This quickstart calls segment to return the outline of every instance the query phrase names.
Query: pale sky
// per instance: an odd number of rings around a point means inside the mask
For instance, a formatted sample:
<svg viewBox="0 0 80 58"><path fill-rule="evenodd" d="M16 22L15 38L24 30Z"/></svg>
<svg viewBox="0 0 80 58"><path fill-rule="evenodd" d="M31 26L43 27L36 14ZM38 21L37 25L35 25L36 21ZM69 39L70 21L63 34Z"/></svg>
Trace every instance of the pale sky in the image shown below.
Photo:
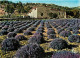
<svg viewBox="0 0 80 58"><path fill-rule="evenodd" d="M34 3L50 3L58 5L63 6L73 7L80 6L80 0L9 0L7 1L17 2L22 1L20 2L27 3L25 2Z"/></svg>

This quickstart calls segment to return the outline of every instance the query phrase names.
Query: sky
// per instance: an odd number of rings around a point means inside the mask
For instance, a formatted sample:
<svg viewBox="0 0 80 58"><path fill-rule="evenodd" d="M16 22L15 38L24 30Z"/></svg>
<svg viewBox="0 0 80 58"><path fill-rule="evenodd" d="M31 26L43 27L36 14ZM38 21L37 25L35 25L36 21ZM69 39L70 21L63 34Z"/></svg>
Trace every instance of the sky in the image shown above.
<svg viewBox="0 0 80 58"><path fill-rule="evenodd" d="M21 1L23 3L28 3L26 2L31 3L43 3L54 4L62 6L75 7L80 6L80 0L9 0L7 1L17 2Z"/></svg>

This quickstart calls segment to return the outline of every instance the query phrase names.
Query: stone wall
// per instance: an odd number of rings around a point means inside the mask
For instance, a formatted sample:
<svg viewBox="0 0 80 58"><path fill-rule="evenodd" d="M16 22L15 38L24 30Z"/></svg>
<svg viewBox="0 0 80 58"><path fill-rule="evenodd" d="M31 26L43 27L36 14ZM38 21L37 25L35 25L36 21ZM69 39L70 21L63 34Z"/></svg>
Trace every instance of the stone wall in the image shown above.
<svg viewBox="0 0 80 58"><path fill-rule="evenodd" d="M54 9L49 8L51 7L40 6L38 7L33 7L33 10L32 8L28 14L31 18L42 18L46 19L44 18L50 19L51 17L50 18L49 13L56 13L58 15L57 18L66 18L66 12L65 11L61 11Z"/></svg>
<svg viewBox="0 0 80 58"><path fill-rule="evenodd" d="M49 13L54 13L58 14L58 17L56 18L66 18L66 12L65 11L61 11L53 9L51 9L47 7L44 7L40 6L42 7L37 7L37 17L40 18L50 18ZM42 16L42 14L43 14L43 15Z"/></svg>
<svg viewBox="0 0 80 58"><path fill-rule="evenodd" d="M27 14L32 18L37 18L37 8L33 9L30 11L31 12Z"/></svg>

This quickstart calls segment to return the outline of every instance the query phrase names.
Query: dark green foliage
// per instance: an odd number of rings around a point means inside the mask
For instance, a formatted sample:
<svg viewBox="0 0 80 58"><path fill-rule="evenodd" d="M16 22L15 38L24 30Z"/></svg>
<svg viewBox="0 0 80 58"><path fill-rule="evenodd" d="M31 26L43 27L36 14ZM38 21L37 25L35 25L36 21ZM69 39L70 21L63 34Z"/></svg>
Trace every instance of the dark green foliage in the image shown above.
<svg viewBox="0 0 80 58"><path fill-rule="evenodd" d="M11 13L13 13L15 9L14 8L11 4L7 4L5 8L6 12Z"/></svg>
<svg viewBox="0 0 80 58"><path fill-rule="evenodd" d="M52 18L57 18L58 14L54 13L49 13L49 16Z"/></svg>
<svg viewBox="0 0 80 58"><path fill-rule="evenodd" d="M16 6L19 13L24 13L25 12L22 2L19 2L17 6Z"/></svg>

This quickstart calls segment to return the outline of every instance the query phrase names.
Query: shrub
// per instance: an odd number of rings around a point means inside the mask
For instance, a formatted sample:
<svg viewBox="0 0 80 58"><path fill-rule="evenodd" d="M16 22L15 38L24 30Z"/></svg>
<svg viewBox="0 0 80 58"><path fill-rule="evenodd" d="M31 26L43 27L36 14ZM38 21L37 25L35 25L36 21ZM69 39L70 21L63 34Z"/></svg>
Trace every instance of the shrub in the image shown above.
<svg viewBox="0 0 80 58"><path fill-rule="evenodd" d="M43 26L41 26L37 29L44 29Z"/></svg>
<svg viewBox="0 0 80 58"><path fill-rule="evenodd" d="M26 30L27 29L26 26L24 26L19 28L22 30Z"/></svg>
<svg viewBox="0 0 80 58"><path fill-rule="evenodd" d="M13 50L17 50L20 46L19 41L13 38L9 38L4 40L3 41L1 44L1 49L4 50L10 51Z"/></svg>
<svg viewBox="0 0 80 58"><path fill-rule="evenodd" d="M53 28L49 25L45 26L48 28Z"/></svg>
<svg viewBox="0 0 80 58"><path fill-rule="evenodd" d="M71 32L69 31L62 31L61 33L60 31L60 36L67 37L71 35Z"/></svg>
<svg viewBox="0 0 80 58"><path fill-rule="evenodd" d="M66 28L66 30L71 31L72 31L72 27L68 27L70 28Z"/></svg>
<svg viewBox="0 0 80 58"><path fill-rule="evenodd" d="M73 30L79 30L79 27L77 26L73 26Z"/></svg>
<svg viewBox="0 0 80 58"><path fill-rule="evenodd" d="M71 35L68 37L68 39L71 43L72 42L78 42L76 43L80 42L80 36L75 34Z"/></svg>
<svg viewBox="0 0 80 58"><path fill-rule="evenodd" d="M10 24L9 27L13 27L13 24Z"/></svg>
<svg viewBox="0 0 80 58"><path fill-rule="evenodd" d="M47 31L48 36L49 35L52 34L56 34L54 30L51 30Z"/></svg>
<svg viewBox="0 0 80 58"><path fill-rule="evenodd" d="M67 42L64 40L59 38L55 38L52 42L51 40L50 46L51 48L60 50L63 49L67 48L68 46Z"/></svg>
<svg viewBox="0 0 80 58"><path fill-rule="evenodd" d="M32 27L32 28L27 29L30 31L35 31L35 28Z"/></svg>
<svg viewBox="0 0 80 58"><path fill-rule="evenodd" d="M44 40L42 36L38 35L36 36L34 36L30 38L28 42L31 43L38 43L39 44L44 43Z"/></svg>
<svg viewBox="0 0 80 58"><path fill-rule="evenodd" d="M43 33L43 29L38 29L37 32L42 33Z"/></svg>
<svg viewBox="0 0 80 58"><path fill-rule="evenodd" d="M15 31L14 30L14 28L10 28L6 31L11 32Z"/></svg>
<svg viewBox="0 0 80 58"><path fill-rule="evenodd" d="M0 32L1 37L3 35L7 35L9 33L5 30L3 30L1 31Z"/></svg>
<svg viewBox="0 0 80 58"><path fill-rule="evenodd" d="M58 34L64 30L65 29L58 29L57 32Z"/></svg>
<svg viewBox="0 0 80 58"><path fill-rule="evenodd" d="M6 26L2 27L2 30L7 30L8 29L8 25L4 25Z"/></svg>
<svg viewBox="0 0 80 58"><path fill-rule="evenodd" d="M17 33L21 33L24 32L20 29L15 29L14 32Z"/></svg>
<svg viewBox="0 0 80 58"><path fill-rule="evenodd" d="M17 34L13 32L9 32L7 35L8 38L11 38L16 36Z"/></svg>
<svg viewBox="0 0 80 58"><path fill-rule="evenodd" d="M0 29L2 29L2 26L0 26Z"/></svg>
<svg viewBox="0 0 80 58"><path fill-rule="evenodd" d="M73 30L73 34L79 34L80 32L77 30Z"/></svg>
<svg viewBox="0 0 80 58"><path fill-rule="evenodd" d="M55 29L62 29L64 28L58 27Z"/></svg>
<svg viewBox="0 0 80 58"><path fill-rule="evenodd" d="M54 30L52 28L48 28L48 30Z"/></svg>
<svg viewBox="0 0 80 58"><path fill-rule="evenodd" d="M23 35L17 35L16 34L15 39L17 39L21 41L22 40L26 40L27 38Z"/></svg>
<svg viewBox="0 0 80 58"><path fill-rule="evenodd" d="M49 40L50 39L52 39L56 38L56 35L55 34L52 34L48 35Z"/></svg>
<svg viewBox="0 0 80 58"><path fill-rule="evenodd" d="M58 51L60 52L53 53L52 58L80 58L80 55L78 54L67 51Z"/></svg>
<svg viewBox="0 0 80 58"><path fill-rule="evenodd" d="M37 32L33 34L35 35L34 36L38 35L43 36L43 34L38 32Z"/></svg>
<svg viewBox="0 0 80 58"><path fill-rule="evenodd" d="M38 26L35 24L32 26L36 28Z"/></svg>
<svg viewBox="0 0 80 58"><path fill-rule="evenodd" d="M26 31L22 34L27 35L32 35L31 31Z"/></svg>
<svg viewBox="0 0 80 58"><path fill-rule="evenodd" d="M13 57L14 58L42 58L40 57L44 58L43 55L44 55L44 51L42 47L41 47L37 44L28 44L28 45L21 47L16 53Z"/></svg>

